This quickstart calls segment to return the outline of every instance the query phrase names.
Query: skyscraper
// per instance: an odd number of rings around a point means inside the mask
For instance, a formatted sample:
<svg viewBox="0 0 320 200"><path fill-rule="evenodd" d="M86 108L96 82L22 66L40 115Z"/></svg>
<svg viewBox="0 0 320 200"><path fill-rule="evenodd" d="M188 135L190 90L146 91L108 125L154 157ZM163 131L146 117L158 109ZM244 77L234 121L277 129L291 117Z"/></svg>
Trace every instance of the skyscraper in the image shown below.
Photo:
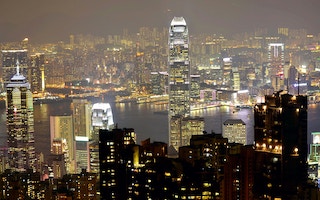
<svg viewBox="0 0 320 200"><path fill-rule="evenodd" d="M72 104L73 102L73 123L75 140L86 138L86 140L89 140L91 131L91 117L92 107L91 102L85 99L73 99Z"/></svg>
<svg viewBox="0 0 320 200"><path fill-rule="evenodd" d="M132 145L135 145L135 136L134 129L131 128L127 129L118 129L117 127L111 131L102 129L99 132L99 148L100 170L100 185L101 199L127 199L128 191L133 185L130 180L133 167L133 152Z"/></svg>
<svg viewBox="0 0 320 200"><path fill-rule="evenodd" d="M26 80L24 76L20 74L19 70L19 63L17 60L16 67L16 74L11 78L10 82L6 85L7 97L7 117L8 149L8 160L10 168L16 171L25 171L26 169L30 169L35 170L35 161L34 132L33 102L32 93L30 90L30 84Z"/></svg>
<svg viewBox="0 0 320 200"><path fill-rule="evenodd" d="M254 115L255 125L254 129L255 133L256 163L256 169L255 182L259 182L255 186L254 192L257 197L268 196L272 198L279 197L283 199L294 199L297 195L299 191L307 182L307 155L308 151L307 138L307 96L296 96L284 93L277 92L277 93L265 97L265 103L256 105L254 109Z"/></svg>
<svg viewBox="0 0 320 200"><path fill-rule="evenodd" d="M92 133L92 137L93 139L98 141L99 139L99 129L103 129L112 130L112 129L114 125L113 116L111 107L109 103L94 103L92 109L92 116L91 114L93 132Z"/></svg>
<svg viewBox="0 0 320 200"><path fill-rule="evenodd" d="M43 92L45 88L44 81L44 67L45 63L44 54L38 53L37 54L31 55L30 58L30 70L31 87L33 92L39 92L37 93Z"/></svg>
<svg viewBox="0 0 320 200"><path fill-rule="evenodd" d="M181 125L182 119L190 114L190 69L189 46L189 37L188 28L185 19L182 17L174 17L170 24L169 31L169 56L168 60L169 70L169 110L168 114L169 120L169 146L173 146L177 151L180 146L187 145L182 143L182 129Z"/></svg>
<svg viewBox="0 0 320 200"><path fill-rule="evenodd" d="M74 99L73 102L73 125L75 141L76 153L76 163L77 173L81 173L82 169L86 169L90 172L89 150L89 142L91 134L91 117L92 107L91 102L85 99Z"/></svg>
<svg viewBox="0 0 320 200"><path fill-rule="evenodd" d="M110 104L108 103L94 103L92 109L92 141L89 145L90 153L90 172L97 173L99 173L100 169L99 162L99 131L100 129L107 130L112 130L114 125L113 116Z"/></svg>
<svg viewBox="0 0 320 200"><path fill-rule="evenodd" d="M72 116L70 115L67 115L63 116L50 116L50 129L51 149L51 153L56 154L53 148L54 140L62 141L66 140L65 141L67 145L67 148L65 148L64 157L66 161L66 167L67 173L75 173L75 142L73 132L73 125Z"/></svg>

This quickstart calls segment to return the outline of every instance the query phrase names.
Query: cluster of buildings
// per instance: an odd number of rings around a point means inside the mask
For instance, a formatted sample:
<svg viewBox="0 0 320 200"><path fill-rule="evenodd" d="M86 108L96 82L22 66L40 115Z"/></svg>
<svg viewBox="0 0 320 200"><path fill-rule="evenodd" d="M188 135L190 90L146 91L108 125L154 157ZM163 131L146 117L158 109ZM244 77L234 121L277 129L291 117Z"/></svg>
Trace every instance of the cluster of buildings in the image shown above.
<svg viewBox="0 0 320 200"><path fill-rule="evenodd" d="M308 158L308 135L307 124L308 92L312 91L312 100L317 101L320 65L319 44L311 46L304 45L303 50L297 51L297 44L312 44L318 37L305 34L302 30L289 33L289 29L279 29L278 37L267 37L264 30L257 31L254 36L243 36L244 41L228 40L221 36L207 36L191 37L185 20L181 17L174 17L167 32L143 28L133 37L125 31L122 37L93 38L77 37L77 45L72 35L69 44L41 46L42 53L29 55L27 50L2 50L2 89L6 95L8 143L4 151L6 155L1 157L2 171L0 183L1 187L0 199L22 199L27 197L31 199L212 199L316 199L319 194L317 185L319 156L318 157L319 134L314 133ZM114 91L128 92L129 96L158 95L168 95L169 143L142 141L140 146L136 142L134 128L120 128L114 125L111 107L108 103L93 104L86 99L76 98L72 100L72 115L50 116L50 164L44 166L43 158L35 153L34 136L33 97L49 90L65 88L65 86L81 89L85 86L97 86ZM222 125L222 133L207 133L204 129L204 118L191 115L191 110L200 105L219 105L224 103L235 105L254 105L254 144L246 144L246 124L240 119L228 119ZM300 60L312 60L306 65L301 64ZM28 48L28 41L24 40L22 44ZM259 97L263 97L264 101L259 101Z"/></svg>

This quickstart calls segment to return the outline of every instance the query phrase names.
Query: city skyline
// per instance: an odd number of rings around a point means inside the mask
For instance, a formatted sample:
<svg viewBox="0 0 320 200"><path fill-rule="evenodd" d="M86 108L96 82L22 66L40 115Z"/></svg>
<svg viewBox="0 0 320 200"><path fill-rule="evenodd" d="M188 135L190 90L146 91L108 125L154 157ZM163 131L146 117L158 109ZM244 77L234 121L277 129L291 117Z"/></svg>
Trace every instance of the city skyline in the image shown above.
<svg viewBox="0 0 320 200"><path fill-rule="evenodd" d="M170 20L175 16L183 16L188 22L191 34L204 33L217 33L228 34L252 31L256 28L261 28L276 29L277 27L300 28L305 28L310 33L316 34L320 32L320 23L317 19L318 14L316 9L320 7L320 2L315 0L302 1L296 0L278 2L274 0L266 1L258 1L248 0L240 2L231 0L225 1L186 1L178 0L150 1L142 0L126 2L113 0L88 2L82 0L76 2L73 0L67 2L63 1L44 2L35 0L27 1L3 1L0 10L0 42L17 41L29 36L31 41L37 42L66 40L70 34L94 34L104 36L110 34L121 34L123 29L127 29L132 32L136 32L139 27L147 26L162 27L167 27Z"/></svg>

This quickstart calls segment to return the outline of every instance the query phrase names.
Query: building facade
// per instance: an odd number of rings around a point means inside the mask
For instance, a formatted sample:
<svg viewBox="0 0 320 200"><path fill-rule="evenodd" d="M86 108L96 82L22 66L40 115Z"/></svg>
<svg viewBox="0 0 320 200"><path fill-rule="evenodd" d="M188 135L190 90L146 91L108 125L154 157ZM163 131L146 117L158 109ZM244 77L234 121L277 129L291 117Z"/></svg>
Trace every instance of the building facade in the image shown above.
<svg viewBox="0 0 320 200"><path fill-rule="evenodd" d="M246 124L240 119L228 119L223 123L222 130L223 137L228 138L229 143L233 143L247 144L246 141Z"/></svg>
<svg viewBox="0 0 320 200"><path fill-rule="evenodd" d="M260 184L255 184L254 191L256 197L268 196L272 198L295 199L299 192L299 188L301 189L307 184L307 157L308 153L307 132L307 97L302 95L296 96L285 93L278 92L265 97L265 103L259 104L254 107L254 119L255 125L254 129L256 157L256 167L255 182Z"/></svg>
<svg viewBox="0 0 320 200"><path fill-rule="evenodd" d="M20 74L19 62L17 62L16 66L16 74L11 78L10 82L6 85L7 97L6 103L7 109L7 127L8 139L7 137L8 145L8 156L9 168L15 171L24 171L28 169L35 170L35 163L36 159L35 155L34 138L34 125L33 106L33 102L32 93L30 89L30 85L24 76Z"/></svg>
<svg viewBox="0 0 320 200"><path fill-rule="evenodd" d="M134 129L120 129L116 128L112 130L107 130L101 129L99 135L99 149L100 171L100 185L101 199L127 199L128 191L132 185L130 181L133 167L133 152L131 147L135 144L135 136Z"/></svg>
<svg viewBox="0 0 320 200"><path fill-rule="evenodd" d="M176 151L180 146L187 145L182 143L181 123L182 119L190 114L190 68L189 45L189 37L188 28L185 19L182 17L174 17L170 24L169 31L169 56L168 60L169 68L169 114L169 146L173 146Z"/></svg>
<svg viewBox="0 0 320 200"><path fill-rule="evenodd" d="M57 154L61 153L65 154L64 157L66 160L66 169L67 173L75 173L75 142L73 132L73 120L71 115L67 115L63 116L50 116L50 129L51 149L51 153L53 154ZM58 141L65 141L66 145L64 147L62 152L58 152L54 150L54 144Z"/></svg>
<svg viewBox="0 0 320 200"><path fill-rule="evenodd" d="M91 119L92 107L92 103L85 99L73 99L72 103L73 105L73 129L75 144L75 152L76 168L76 172L79 173L84 169L88 171L90 171L89 141L91 138L91 131L92 123Z"/></svg>

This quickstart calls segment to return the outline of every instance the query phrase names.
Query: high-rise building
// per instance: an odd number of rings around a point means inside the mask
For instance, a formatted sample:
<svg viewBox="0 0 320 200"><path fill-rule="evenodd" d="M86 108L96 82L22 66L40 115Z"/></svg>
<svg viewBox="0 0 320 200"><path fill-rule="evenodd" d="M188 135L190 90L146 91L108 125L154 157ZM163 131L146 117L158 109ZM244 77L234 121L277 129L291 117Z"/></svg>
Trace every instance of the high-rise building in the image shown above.
<svg viewBox="0 0 320 200"><path fill-rule="evenodd" d="M224 191L224 196L220 199L238 199L253 200L252 188L254 184L254 180L253 171L255 162L254 159L254 154L255 152L253 146L249 146L235 143L229 145L228 153L226 157L226 162L224 166L224 180L225 184L224 186L225 190Z"/></svg>
<svg viewBox="0 0 320 200"><path fill-rule="evenodd" d="M260 184L255 184L254 191L256 197L266 197L288 199L292 199L297 198L298 192L307 183L307 156L308 152L307 133L307 96L300 95L296 96L290 94L277 92L276 94L265 96L265 103L258 104L254 108L254 119L255 125L254 129L256 156L255 182Z"/></svg>
<svg viewBox="0 0 320 200"><path fill-rule="evenodd" d="M222 137L222 134L218 134L212 133L213 134L194 135L191 137L189 146L180 147L179 152L179 158L190 163L198 169L201 169L200 177L201 175L203 185L208 182L213 188L209 187L205 189L210 191L210 195L215 199L227 199L224 196L225 187L224 178L224 169L227 156L228 140L227 138ZM217 185L221 185L218 188Z"/></svg>
<svg viewBox="0 0 320 200"><path fill-rule="evenodd" d="M75 140L77 140L77 138L81 138L85 137L89 140L91 133L91 127L92 123L91 121L92 103L85 99L73 99L72 103L73 105L73 125Z"/></svg>
<svg viewBox="0 0 320 200"><path fill-rule="evenodd" d="M278 90L284 89L285 85L284 84L284 70L283 68L285 64L285 48L284 43L269 43L268 46L268 71L270 80L273 87L275 91L280 91Z"/></svg>
<svg viewBox="0 0 320 200"><path fill-rule="evenodd" d="M92 122L92 127L93 131L92 132L92 136L91 136L93 140L99 140L99 129L103 129L112 130L114 126L113 116L111 107L109 103L94 103L92 107L92 116L91 114Z"/></svg>
<svg viewBox="0 0 320 200"><path fill-rule="evenodd" d="M228 138L229 143L239 143L245 145L246 143L246 124L240 119L228 119L223 123L222 130L223 137Z"/></svg>
<svg viewBox="0 0 320 200"><path fill-rule="evenodd" d="M88 100L84 99L74 99L72 103L73 105L73 129L75 144L76 168L77 173L79 173L84 169L85 169L90 172L89 150L89 142L91 134L92 120L91 122L92 104Z"/></svg>
<svg viewBox="0 0 320 200"><path fill-rule="evenodd" d="M241 81L240 78L240 74L237 68L236 68L232 70L233 82L233 90L238 91L241 89L241 83L240 85Z"/></svg>
<svg viewBox="0 0 320 200"><path fill-rule="evenodd" d="M152 94L157 95L162 95L167 94L167 90L168 74L167 72L151 72L150 77L152 90Z"/></svg>
<svg viewBox="0 0 320 200"><path fill-rule="evenodd" d="M140 50L140 44L137 44L136 47L135 65L134 76L134 80L136 88L136 92L140 94L144 94L148 91L146 91L146 85L149 77L150 80L150 76L148 72L147 71L146 64L144 60L145 55L143 54L145 53Z"/></svg>
<svg viewBox="0 0 320 200"><path fill-rule="evenodd" d="M169 120L169 146L172 146L177 151L180 146L187 145L182 143L182 137L181 129L182 131L181 123L182 119L190 114L190 68L189 45L189 37L188 28L185 19L182 17L174 17L170 24L169 31L169 71L169 110L168 114Z"/></svg>
<svg viewBox="0 0 320 200"><path fill-rule="evenodd" d="M112 111L111 107L109 103L94 103L92 107L92 143L91 141L89 145L90 165L90 172L97 173L99 173L99 131L100 129L107 130L111 130L114 128L114 124Z"/></svg>
<svg viewBox="0 0 320 200"><path fill-rule="evenodd" d="M8 149L8 156L9 168L15 171L24 171L28 169L35 170L35 164L36 156L35 158L34 135L34 125L33 106L33 102L32 93L30 89L30 85L24 76L20 74L19 62L17 60L16 69L16 74L11 78L10 82L6 85L7 97L6 103L7 107L7 117Z"/></svg>
<svg viewBox="0 0 320 200"><path fill-rule="evenodd" d="M191 75L190 78L191 78L190 93L190 97L192 102L196 102L200 100L200 75Z"/></svg>
<svg viewBox="0 0 320 200"><path fill-rule="evenodd" d="M75 173L75 145L73 131L73 125L72 116L70 115L66 115L64 116L50 116L50 133L51 149L51 153L54 154L58 154L63 153L66 160L66 167L67 173ZM66 145L67 145L63 150L62 152L58 151L56 147L54 147L54 144L57 144L57 141L65 141Z"/></svg>
<svg viewBox="0 0 320 200"><path fill-rule="evenodd" d="M36 53L38 54L31 55L30 58L30 74L31 88L33 92L37 92L38 93L43 92L45 88L44 75L44 66L45 62L44 58L44 54Z"/></svg>
<svg viewBox="0 0 320 200"><path fill-rule="evenodd" d="M99 135L99 139L100 179L100 187L101 199L127 199L127 190L132 186L130 180L133 167L133 152L131 146L135 144L135 134L133 129L120 129L116 128L112 130L105 130L101 129Z"/></svg>

